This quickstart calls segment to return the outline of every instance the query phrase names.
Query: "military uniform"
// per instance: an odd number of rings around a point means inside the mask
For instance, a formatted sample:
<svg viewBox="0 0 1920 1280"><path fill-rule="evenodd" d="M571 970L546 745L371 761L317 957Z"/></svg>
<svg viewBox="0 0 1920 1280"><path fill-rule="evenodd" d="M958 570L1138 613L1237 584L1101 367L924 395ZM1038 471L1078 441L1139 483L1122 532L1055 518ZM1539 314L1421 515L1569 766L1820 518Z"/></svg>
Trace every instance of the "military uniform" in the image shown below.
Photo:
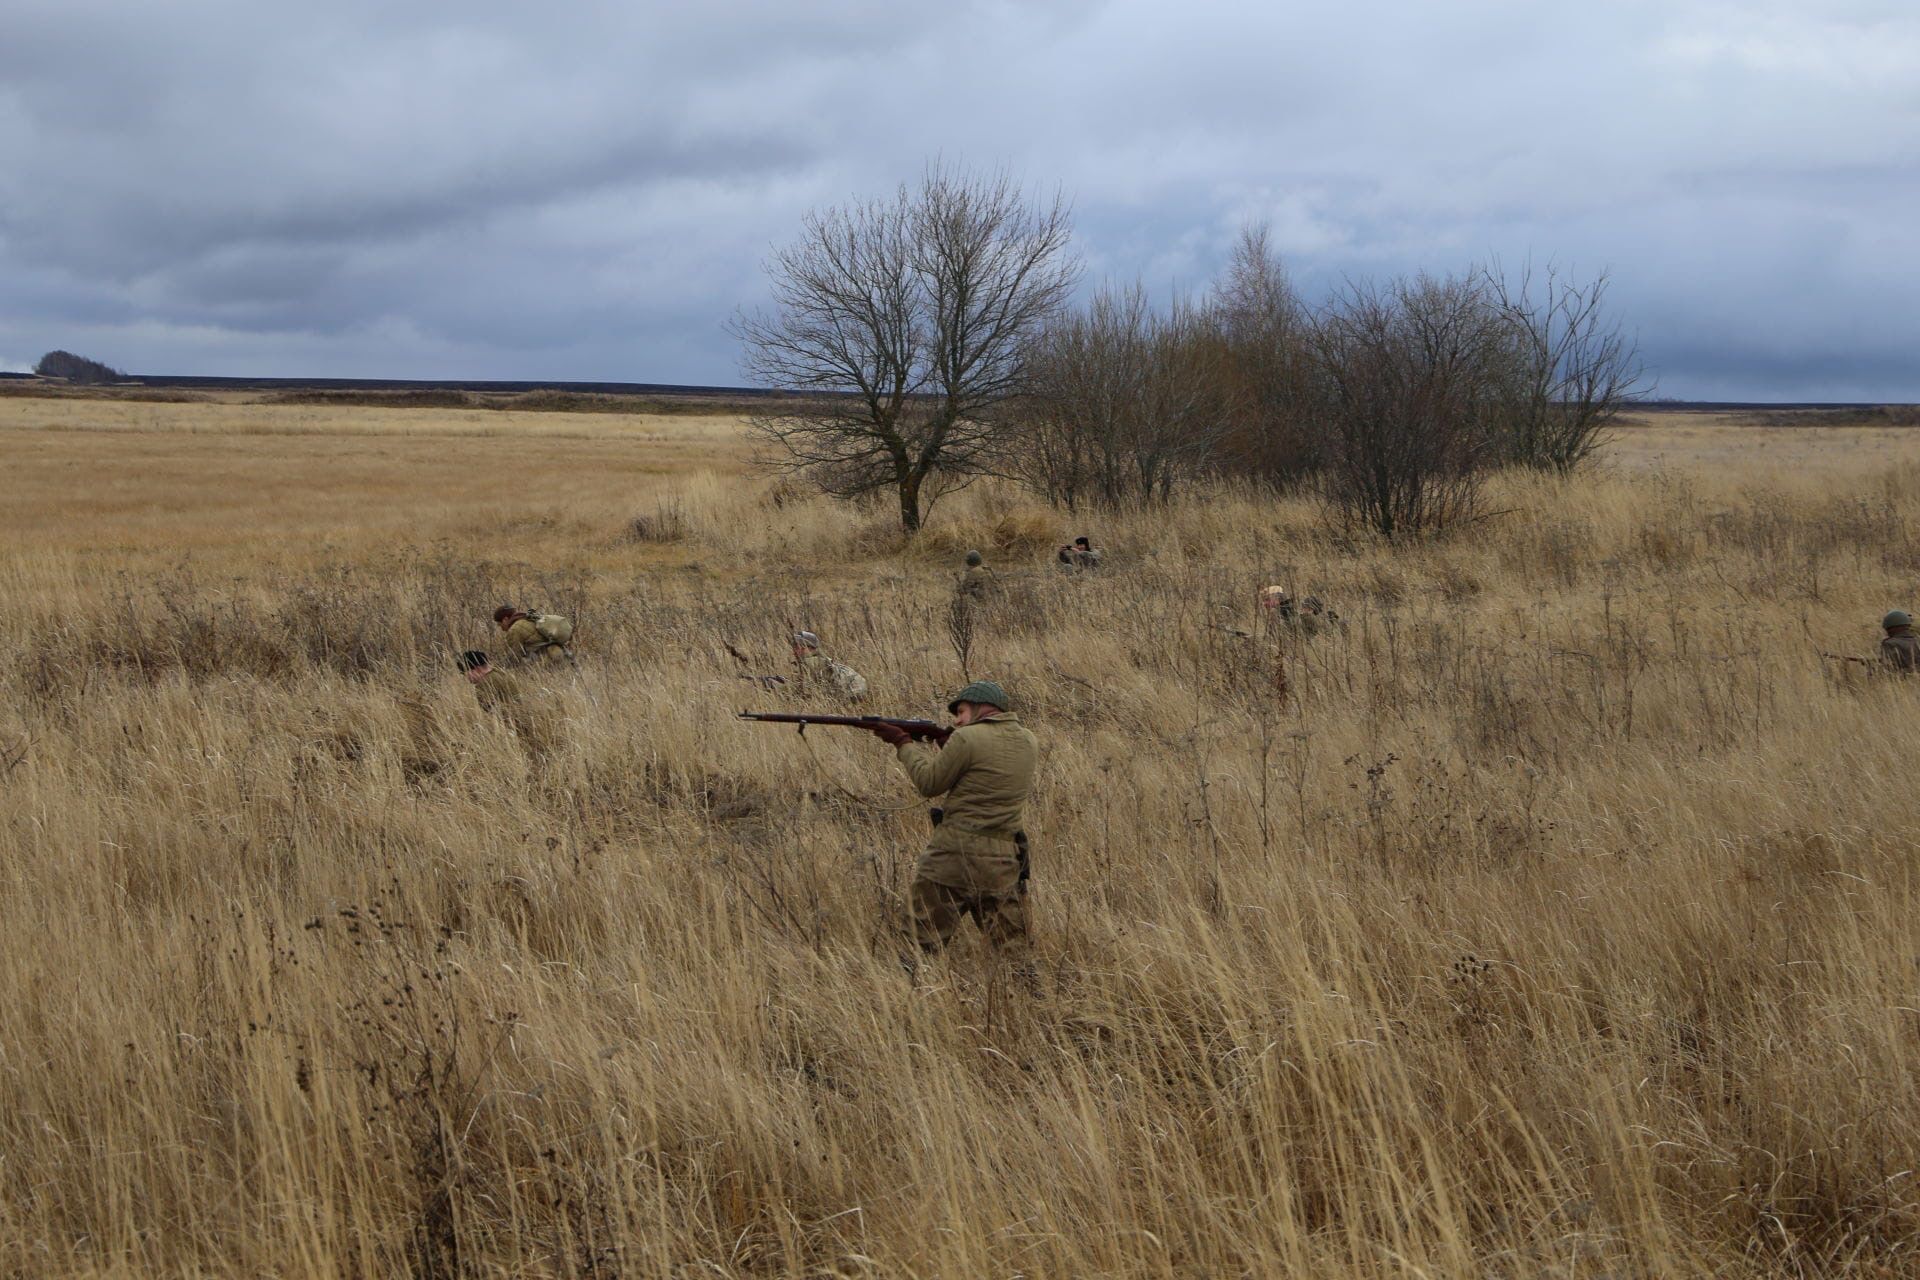
<svg viewBox="0 0 1920 1280"><path fill-rule="evenodd" d="M942 748L915 741L896 748L899 760L921 794L930 798L944 796L944 814L917 863L910 903L916 937L929 950L947 943L963 915L972 915L989 940L997 945L1025 941L1029 929L1023 877L1023 849L1015 834L1022 831L1038 755L1037 741L1013 713L997 712L954 731Z"/></svg>
<svg viewBox="0 0 1920 1280"><path fill-rule="evenodd" d="M1094 570L1100 567L1103 555L1100 550L1090 547L1082 547L1075 544L1069 544L1060 548L1057 554L1058 562L1070 570Z"/></svg>
<svg viewBox="0 0 1920 1280"><path fill-rule="evenodd" d="M1887 669L1902 674L1910 674L1920 667L1920 636L1916 636L1910 628L1901 628L1884 637L1880 644L1880 659Z"/></svg>
<svg viewBox="0 0 1920 1280"><path fill-rule="evenodd" d="M868 688L864 677L850 666L827 657L817 652L806 653L798 660L805 689L829 692L844 700L853 701L863 696Z"/></svg>
<svg viewBox="0 0 1920 1280"><path fill-rule="evenodd" d="M984 600L992 589L994 582L992 571L984 565L968 566L960 576L957 586L958 592L975 600Z"/></svg>
<svg viewBox="0 0 1920 1280"><path fill-rule="evenodd" d="M1266 587L1261 592L1262 605L1274 614L1283 634L1289 632L1310 639L1325 629L1340 625L1339 615L1325 607L1317 597L1309 596L1297 604L1285 589L1278 587Z"/></svg>
<svg viewBox="0 0 1920 1280"><path fill-rule="evenodd" d="M529 683L509 671L496 668L474 686L477 700L483 709L505 722L537 760L559 741L559 713L551 690Z"/></svg>
<svg viewBox="0 0 1920 1280"><path fill-rule="evenodd" d="M506 629L504 635L505 643L514 658L523 660L538 656L556 658L564 654L567 641L571 636L571 624L559 615L528 614L517 617ZM546 630L542 629L541 622L546 623Z"/></svg>

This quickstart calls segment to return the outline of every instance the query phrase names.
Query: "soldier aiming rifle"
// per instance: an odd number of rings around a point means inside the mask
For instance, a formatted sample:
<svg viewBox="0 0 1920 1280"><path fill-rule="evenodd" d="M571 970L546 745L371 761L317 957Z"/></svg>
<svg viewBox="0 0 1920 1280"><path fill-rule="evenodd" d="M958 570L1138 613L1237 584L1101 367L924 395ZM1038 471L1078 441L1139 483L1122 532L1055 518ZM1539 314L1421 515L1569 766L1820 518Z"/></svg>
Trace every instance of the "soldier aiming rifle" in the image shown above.
<svg viewBox="0 0 1920 1280"><path fill-rule="evenodd" d="M1008 696L998 683L978 680L962 689L948 705L955 722L951 729L931 721L871 716L826 716L780 713L741 713L741 719L797 724L803 734L809 724L864 728L890 745L919 793L929 799L944 797L944 807L933 809L934 830L917 862L909 903L912 931L923 951L944 949L963 916L970 916L994 946L1027 942L1029 924L1025 891L1031 868L1023 823L1038 757L1037 740L1010 710Z"/></svg>

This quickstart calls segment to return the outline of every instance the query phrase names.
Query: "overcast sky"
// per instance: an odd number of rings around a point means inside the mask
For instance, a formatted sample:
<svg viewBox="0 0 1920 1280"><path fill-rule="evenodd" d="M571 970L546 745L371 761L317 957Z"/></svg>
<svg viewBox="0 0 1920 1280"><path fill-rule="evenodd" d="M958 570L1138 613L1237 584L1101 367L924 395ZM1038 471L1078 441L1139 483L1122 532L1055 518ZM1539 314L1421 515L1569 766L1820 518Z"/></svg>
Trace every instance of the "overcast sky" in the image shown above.
<svg viewBox="0 0 1920 1280"><path fill-rule="evenodd" d="M1068 193L1091 280L1141 278L1161 292L1204 288L1242 223L1263 219L1309 296L1351 276L1458 269L1495 257L1613 273L1613 298L1668 395L1688 398L1920 400L1920 0L1451 0L1192 0L705 3L263 3L259 0L0 0L0 367L22 368L59 346L141 373L740 382L727 316L764 295L760 263L811 208L885 192L937 155Z"/></svg>

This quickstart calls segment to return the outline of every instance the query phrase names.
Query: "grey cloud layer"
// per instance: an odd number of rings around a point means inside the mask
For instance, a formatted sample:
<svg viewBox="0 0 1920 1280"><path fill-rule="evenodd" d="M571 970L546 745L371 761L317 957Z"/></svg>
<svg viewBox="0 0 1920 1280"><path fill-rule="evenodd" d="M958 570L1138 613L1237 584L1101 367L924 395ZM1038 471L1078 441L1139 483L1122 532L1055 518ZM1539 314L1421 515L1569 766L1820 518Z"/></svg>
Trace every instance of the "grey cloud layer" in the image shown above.
<svg viewBox="0 0 1920 1280"><path fill-rule="evenodd" d="M1911 316L1920 270L1906 230L1920 191L1920 19L1906 0L1800 3L1622 0L1572 11L1527 0L1362 0L1342 6L1209 2L642 5L264 6L222 0L166 5L14 3L0 56L0 361L22 361L59 344L152 372L736 380L723 319L762 292L757 263L808 208L886 189L936 154L1059 184L1074 198L1091 274L1193 289L1212 274L1240 222L1264 218L1310 292L1357 274L1529 258L1615 272L1617 301L1672 395L1920 399L1920 356Z"/></svg>

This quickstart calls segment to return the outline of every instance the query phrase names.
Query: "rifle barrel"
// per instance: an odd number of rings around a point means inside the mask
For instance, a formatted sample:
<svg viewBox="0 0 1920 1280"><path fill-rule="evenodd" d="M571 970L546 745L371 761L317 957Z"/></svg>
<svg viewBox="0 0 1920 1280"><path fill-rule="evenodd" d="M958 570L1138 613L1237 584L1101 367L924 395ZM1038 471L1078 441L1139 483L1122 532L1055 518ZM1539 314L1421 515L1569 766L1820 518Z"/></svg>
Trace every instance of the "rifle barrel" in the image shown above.
<svg viewBox="0 0 1920 1280"><path fill-rule="evenodd" d="M952 731L932 720L878 716L819 715L804 713L759 713L742 711L737 718L750 721L797 724L803 733L807 725L816 725L870 729L877 725L891 725L904 731L914 738L944 741Z"/></svg>

